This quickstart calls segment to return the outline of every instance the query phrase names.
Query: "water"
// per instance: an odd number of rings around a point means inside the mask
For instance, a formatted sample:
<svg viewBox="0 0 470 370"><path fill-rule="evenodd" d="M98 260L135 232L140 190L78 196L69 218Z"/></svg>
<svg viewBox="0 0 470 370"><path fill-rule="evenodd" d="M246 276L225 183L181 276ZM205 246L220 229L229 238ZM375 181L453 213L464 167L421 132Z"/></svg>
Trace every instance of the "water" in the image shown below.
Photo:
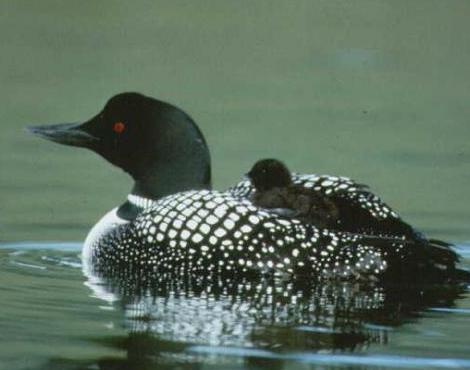
<svg viewBox="0 0 470 370"><path fill-rule="evenodd" d="M224 292L193 281L181 287L170 287L136 299L134 292L108 284L116 294L106 294L96 281L88 282L79 265L80 242L97 219L123 199L131 184L127 176L87 151L54 145L26 135L22 130L27 124L78 121L92 116L114 93L133 90L164 99L183 107L198 122L211 148L215 188L223 189L237 181L259 157L282 157L296 171L347 175L368 184L411 223L430 236L458 243L465 255L464 266L469 266L470 214L467 194L470 183L469 104L470 46L467 41L470 3L461 1L320 1L192 2L126 1L74 2L16 0L0 2L0 29L2 33L1 83L0 188L0 334L0 369L191 368L383 368L393 367L442 368L470 367L466 331L470 324L470 300L468 291L456 292L442 288L422 294L358 289L354 286L305 288L282 282L267 282L260 288L247 291L231 285Z"/></svg>
<svg viewBox="0 0 470 370"><path fill-rule="evenodd" d="M321 365L325 368L470 368L467 333L470 316L470 291L464 287L423 287L416 289L379 288L346 284L314 286L289 281L229 282L188 281L177 284L162 281L145 283L132 281L128 276L125 286L91 277L84 278L79 257L80 243L27 243L13 243L0 246L0 281L9 283L2 286L0 354L2 369L134 369L189 368L196 366L203 368L309 368ZM464 265L470 266L470 246L466 246Z"/></svg>

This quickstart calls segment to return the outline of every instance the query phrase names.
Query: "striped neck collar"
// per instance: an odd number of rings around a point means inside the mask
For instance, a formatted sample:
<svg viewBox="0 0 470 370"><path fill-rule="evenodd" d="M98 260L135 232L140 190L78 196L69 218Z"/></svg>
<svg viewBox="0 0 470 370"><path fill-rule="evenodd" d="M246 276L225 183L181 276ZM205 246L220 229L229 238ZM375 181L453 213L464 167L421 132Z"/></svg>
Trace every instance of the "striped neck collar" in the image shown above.
<svg viewBox="0 0 470 370"><path fill-rule="evenodd" d="M132 194L127 195L127 200L133 205L144 209L149 208L154 205L156 201L151 199Z"/></svg>

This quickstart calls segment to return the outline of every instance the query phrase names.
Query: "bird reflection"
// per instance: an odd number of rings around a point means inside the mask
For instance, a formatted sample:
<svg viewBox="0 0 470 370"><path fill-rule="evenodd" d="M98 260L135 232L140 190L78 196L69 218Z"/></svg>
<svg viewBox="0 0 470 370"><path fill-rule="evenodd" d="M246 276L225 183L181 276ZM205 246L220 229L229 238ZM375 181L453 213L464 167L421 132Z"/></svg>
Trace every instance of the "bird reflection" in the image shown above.
<svg viewBox="0 0 470 370"><path fill-rule="evenodd" d="M124 321L130 335L117 346L127 350L127 359L108 359L99 361L99 367L105 369L117 368L142 369L164 368L163 364L188 364L205 363L210 357L191 351L193 347L208 346L263 349L276 353L307 351L312 352L362 351L372 344L386 345L391 331L402 323L419 317L419 313L431 305L450 306L463 290L460 286L426 286L418 287L386 286L377 284L325 282L312 282L307 279L266 276L254 279L215 275L198 278L190 276L176 279L169 275L155 275L118 269L104 272L86 270L88 284L97 296L110 301L119 301L125 313ZM243 356L239 359L249 365L273 368L282 367L282 359L261 359L251 356Z"/></svg>

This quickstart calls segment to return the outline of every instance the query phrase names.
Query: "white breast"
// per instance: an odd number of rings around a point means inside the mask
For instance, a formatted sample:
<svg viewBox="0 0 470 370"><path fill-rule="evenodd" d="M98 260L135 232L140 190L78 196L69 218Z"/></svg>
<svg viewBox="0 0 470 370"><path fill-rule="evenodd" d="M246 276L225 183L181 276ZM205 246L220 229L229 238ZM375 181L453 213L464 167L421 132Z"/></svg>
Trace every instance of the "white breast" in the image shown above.
<svg viewBox="0 0 470 370"><path fill-rule="evenodd" d="M106 289L101 278L93 273L91 261L94 249L98 246L100 239L113 230L116 227L127 223L129 222L117 216L118 207L116 207L103 216L94 226L90 231L87 236L82 249L82 270L87 279L85 283L93 292L93 296L104 300L111 304L119 298L116 295Z"/></svg>
<svg viewBox="0 0 470 370"><path fill-rule="evenodd" d="M84 243L82 251L82 261L83 265L88 265L91 261L93 250L97 245L100 239L108 233L118 226L129 223L130 222L121 218L117 215L118 206L103 216L93 227L88 234Z"/></svg>

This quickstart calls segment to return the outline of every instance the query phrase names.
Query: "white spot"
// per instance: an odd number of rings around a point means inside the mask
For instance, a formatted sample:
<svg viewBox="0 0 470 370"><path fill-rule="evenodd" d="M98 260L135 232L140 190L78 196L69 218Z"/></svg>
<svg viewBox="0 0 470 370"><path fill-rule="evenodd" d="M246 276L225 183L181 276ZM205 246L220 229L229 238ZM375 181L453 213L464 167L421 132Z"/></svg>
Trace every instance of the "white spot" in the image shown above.
<svg viewBox="0 0 470 370"><path fill-rule="evenodd" d="M192 208L187 208L183 210L182 213L184 216L188 217L193 213L194 209Z"/></svg>
<svg viewBox="0 0 470 370"><path fill-rule="evenodd" d="M234 221L238 221L240 219L239 215L235 213L232 213L228 216Z"/></svg>
<svg viewBox="0 0 470 370"><path fill-rule="evenodd" d="M210 226L206 224L202 224L200 227L200 231L205 234L207 235L210 231Z"/></svg>
<svg viewBox="0 0 470 370"><path fill-rule="evenodd" d="M183 240L187 240L190 236L191 235L189 231L185 229L185 231L184 229L181 233L181 237Z"/></svg>
<svg viewBox="0 0 470 370"><path fill-rule="evenodd" d="M243 206L238 206L237 208L236 206L236 211L239 213L243 214L247 212L248 210L249 209Z"/></svg>
<svg viewBox="0 0 470 370"><path fill-rule="evenodd" d="M189 220L187 223L187 227L192 230L195 230L197 226L197 222L196 222L193 220Z"/></svg>
<svg viewBox="0 0 470 370"><path fill-rule="evenodd" d="M244 233L248 233L252 231L252 228L248 225L244 225L241 227L241 231Z"/></svg>
<svg viewBox="0 0 470 370"><path fill-rule="evenodd" d="M200 209L197 213L200 217L205 218L209 213L209 211L205 209Z"/></svg>
<svg viewBox="0 0 470 370"><path fill-rule="evenodd" d="M196 243L200 242L201 240L202 242L203 236L201 234L197 233L195 233L192 237L192 241Z"/></svg>
<svg viewBox="0 0 470 370"><path fill-rule="evenodd" d="M220 228L216 229L214 233L216 236L221 238L222 237L226 235L226 231L224 229Z"/></svg>
<svg viewBox="0 0 470 370"><path fill-rule="evenodd" d="M217 244L218 240L215 236L211 236L209 239L209 242L213 245Z"/></svg>
<svg viewBox="0 0 470 370"><path fill-rule="evenodd" d="M212 225L218 222L220 220L212 215L211 215L207 217L206 221L207 223Z"/></svg>
<svg viewBox="0 0 470 370"><path fill-rule="evenodd" d="M235 225L235 224L232 220L228 219L226 219L223 224L226 229L231 230Z"/></svg>
<svg viewBox="0 0 470 370"><path fill-rule="evenodd" d="M279 222L278 220L279 224L286 226L290 226L292 224L288 221L284 220L279 220Z"/></svg>
<svg viewBox="0 0 470 370"><path fill-rule="evenodd" d="M226 214L228 207L225 205L220 205L214 210L214 214L220 218L224 216Z"/></svg>
<svg viewBox="0 0 470 370"><path fill-rule="evenodd" d="M257 216L251 215L250 215L248 219L250 223L251 222L253 224L258 224L260 220L259 219Z"/></svg>

